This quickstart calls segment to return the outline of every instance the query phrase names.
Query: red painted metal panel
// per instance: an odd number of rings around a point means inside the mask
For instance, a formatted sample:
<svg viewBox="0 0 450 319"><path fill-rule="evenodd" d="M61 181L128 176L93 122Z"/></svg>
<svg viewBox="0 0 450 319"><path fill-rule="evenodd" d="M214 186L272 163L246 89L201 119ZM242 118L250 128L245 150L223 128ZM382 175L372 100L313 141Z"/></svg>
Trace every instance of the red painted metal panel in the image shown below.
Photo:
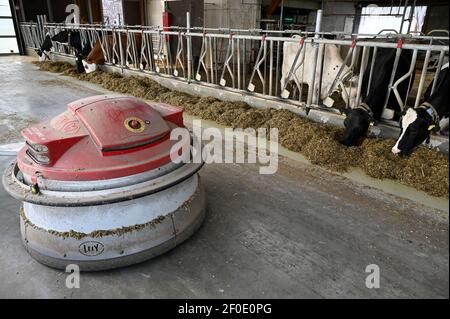
<svg viewBox="0 0 450 319"><path fill-rule="evenodd" d="M144 143L149 142L165 135L169 132L169 127L158 112L144 103L135 99L126 98L100 99L101 100L77 108L75 112L76 116L85 127L98 147L102 150L107 150L122 149ZM138 123L133 130L133 123Z"/></svg>
<svg viewBox="0 0 450 319"><path fill-rule="evenodd" d="M56 180L92 180L116 178L136 174L159 167L171 161L171 154L177 156L179 149L172 149L176 141L171 141L169 137L171 130L177 127L183 127L182 110L173 106L161 104L155 104L149 105L134 98L98 96L77 101L69 105L69 110L46 122L35 125L22 131L23 135L28 143L18 154L18 166L27 176L40 175L45 178ZM42 160L48 158L48 163Z"/></svg>

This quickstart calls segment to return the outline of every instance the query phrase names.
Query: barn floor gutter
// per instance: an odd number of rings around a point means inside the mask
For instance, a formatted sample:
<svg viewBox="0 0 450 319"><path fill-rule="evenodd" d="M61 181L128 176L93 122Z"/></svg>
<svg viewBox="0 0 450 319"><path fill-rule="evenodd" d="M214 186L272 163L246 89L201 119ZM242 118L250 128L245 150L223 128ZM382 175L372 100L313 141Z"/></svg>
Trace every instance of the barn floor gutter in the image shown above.
<svg viewBox="0 0 450 319"><path fill-rule="evenodd" d="M320 110L312 109L307 116L305 109L297 103L292 103L281 100L280 98L263 96L255 93L247 93L231 88L224 88L217 85L195 82L189 83L185 80L178 79L174 77L165 75L120 68L120 67L106 65L101 67L103 71L118 73L127 76L137 76L148 77L163 86L169 89L193 95L204 96L212 96L224 101L237 102L244 102L253 107L263 109L268 108L288 110L298 115L319 123L326 123L338 126L343 127L344 118L342 115ZM386 138L397 139L400 133L400 128L384 124L379 124L371 128L370 135L381 138ZM449 139L445 137L433 135L428 146L447 154L449 153ZM57 54L52 54L53 61L75 64L75 60L72 56Z"/></svg>

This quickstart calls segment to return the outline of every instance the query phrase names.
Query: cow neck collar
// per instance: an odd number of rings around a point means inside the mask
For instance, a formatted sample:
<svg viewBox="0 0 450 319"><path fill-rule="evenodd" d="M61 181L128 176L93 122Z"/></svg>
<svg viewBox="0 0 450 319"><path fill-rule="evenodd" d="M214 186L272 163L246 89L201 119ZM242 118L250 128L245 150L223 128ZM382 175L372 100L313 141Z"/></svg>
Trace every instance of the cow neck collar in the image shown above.
<svg viewBox="0 0 450 319"><path fill-rule="evenodd" d="M373 113L371 109L367 104L363 102L364 103L360 103L360 105L355 108L357 109L361 109L367 112L371 118L373 117Z"/></svg>
<svg viewBox="0 0 450 319"><path fill-rule="evenodd" d="M428 102L424 102L419 106L415 108L419 109L423 109L431 116L433 123L437 124L438 122L439 124L439 117L437 112L433 106L429 103Z"/></svg>

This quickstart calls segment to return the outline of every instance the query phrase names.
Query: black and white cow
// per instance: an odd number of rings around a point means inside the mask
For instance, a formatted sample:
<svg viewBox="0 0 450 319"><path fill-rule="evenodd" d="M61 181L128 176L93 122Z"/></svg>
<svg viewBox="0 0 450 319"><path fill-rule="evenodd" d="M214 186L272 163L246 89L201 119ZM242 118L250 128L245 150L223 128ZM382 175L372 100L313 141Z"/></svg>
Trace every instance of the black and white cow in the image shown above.
<svg viewBox="0 0 450 319"><path fill-rule="evenodd" d="M65 30L61 31L52 37L52 41L58 42L62 44L65 44L73 48L77 51L80 52L82 49L82 43L80 33L77 31L67 30Z"/></svg>
<svg viewBox="0 0 450 319"><path fill-rule="evenodd" d="M354 108L349 108L345 109L346 118L344 119L345 131L343 137L340 142L347 146L356 146L360 144L366 136L370 125L381 119L387 94L396 54L396 49L386 48L378 48L370 88L367 92L367 89L370 72L368 67L364 75L361 95L363 96L362 103ZM394 82L409 71L412 55L411 50L403 50L401 53L395 75ZM401 96L406 96L408 89L408 81L403 81L398 85L397 89ZM400 107L393 93L391 93L388 103L389 107L396 107L395 111L400 111ZM411 80L414 81L414 72ZM370 60L374 57L369 57L369 66Z"/></svg>
<svg viewBox="0 0 450 319"><path fill-rule="evenodd" d="M316 91L320 96L320 100L326 100L329 92L339 72L341 66L344 62L338 46L333 44L328 44L319 48L319 56L323 56L322 79L321 92ZM306 45L303 50L304 60L303 65L297 69L291 79L295 81L300 88L302 82L309 86L312 85L311 79L314 72L316 73L316 78L319 78L319 73L313 62L314 48L310 45ZM301 45L301 38L295 37L299 39L299 43L291 42L284 42L283 49L283 57L281 83L282 88L286 87L287 81L294 63L296 61L296 66L300 66L301 59L296 55ZM334 89L340 88L342 98L346 105L354 103L356 96L356 91L355 86L358 80L358 76L353 76L351 69L345 64L341 74L340 80L335 84ZM282 93L287 97L289 94L287 91Z"/></svg>
<svg viewBox="0 0 450 319"><path fill-rule="evenodd" d="M77 73L81 73L86 72L83 65L82 60L86 58L91 51L91 47L89 43L82 43L80 32L76 31L68 30L64 30L52 37L53 41L65 44L75 49L76 61L76 69Z"/></svg>
<svg viewBox="0 0 450 319"><path fill-rule="evenodd" d="M90 53L92 49L90 44L89 42L84 45L82 50L76 54L76 69L77 73L83 73L86 71L84 66L83 64L83 60L87 58L87 57Z"/></svg>
<svg viewBox="0 0 450 319"><path fill-rule="evenodd" d="M415 108L409 108L401 120L401 133L396 143L392 149L392 153L400 155L408 155L418 146L425 142L429 141L431 132L439 130L439 120L444 116L448 117L449 111L449 62L441 70L439 74L434 92L430 94L433 83L431 83L425 94L424 102L419 106Z"/></svg>
<svg viewBox="0 0 450 319"><path fill-rule="evenodd" d="M50 59L48 55L52 47L52 42L49 34L47 33L45 37L44 41L40 47L40 48L36 50L36 54L37 53L39 57L39 61L42 62L48 59L49 61Z"/></svg>

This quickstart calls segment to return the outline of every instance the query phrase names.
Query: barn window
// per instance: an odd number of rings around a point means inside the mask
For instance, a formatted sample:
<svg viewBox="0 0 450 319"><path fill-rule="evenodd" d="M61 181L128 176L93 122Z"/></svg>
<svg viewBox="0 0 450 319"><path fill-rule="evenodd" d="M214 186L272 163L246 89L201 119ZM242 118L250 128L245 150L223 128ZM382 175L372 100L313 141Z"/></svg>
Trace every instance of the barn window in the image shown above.
<svg viewBox="0 0 450 319"><path fill-rule="evenodd" d="M412 8L410 6L406 8L406 13L404 7L388 7L368 6L362 8L360 24L359 25L358 33L363 34L377 34L383 29L393 29L400 33L407 33L409 29L410 32L417 31L421 31L424 23L427 7L425 6L416 6L412 13L412 21L407 20L410 16ZM402 26L402 30L399 29ZM403 18L404 20L402 25L402 23Z"/></svg>
<svg viewBox="0 0 450 319"><path fill-rule="evenodd" d="M10 9L10 5L8 0L0 0L0 54L14 53L18 53L18 48L14 26L12 17L12 13Z"/></svg>

